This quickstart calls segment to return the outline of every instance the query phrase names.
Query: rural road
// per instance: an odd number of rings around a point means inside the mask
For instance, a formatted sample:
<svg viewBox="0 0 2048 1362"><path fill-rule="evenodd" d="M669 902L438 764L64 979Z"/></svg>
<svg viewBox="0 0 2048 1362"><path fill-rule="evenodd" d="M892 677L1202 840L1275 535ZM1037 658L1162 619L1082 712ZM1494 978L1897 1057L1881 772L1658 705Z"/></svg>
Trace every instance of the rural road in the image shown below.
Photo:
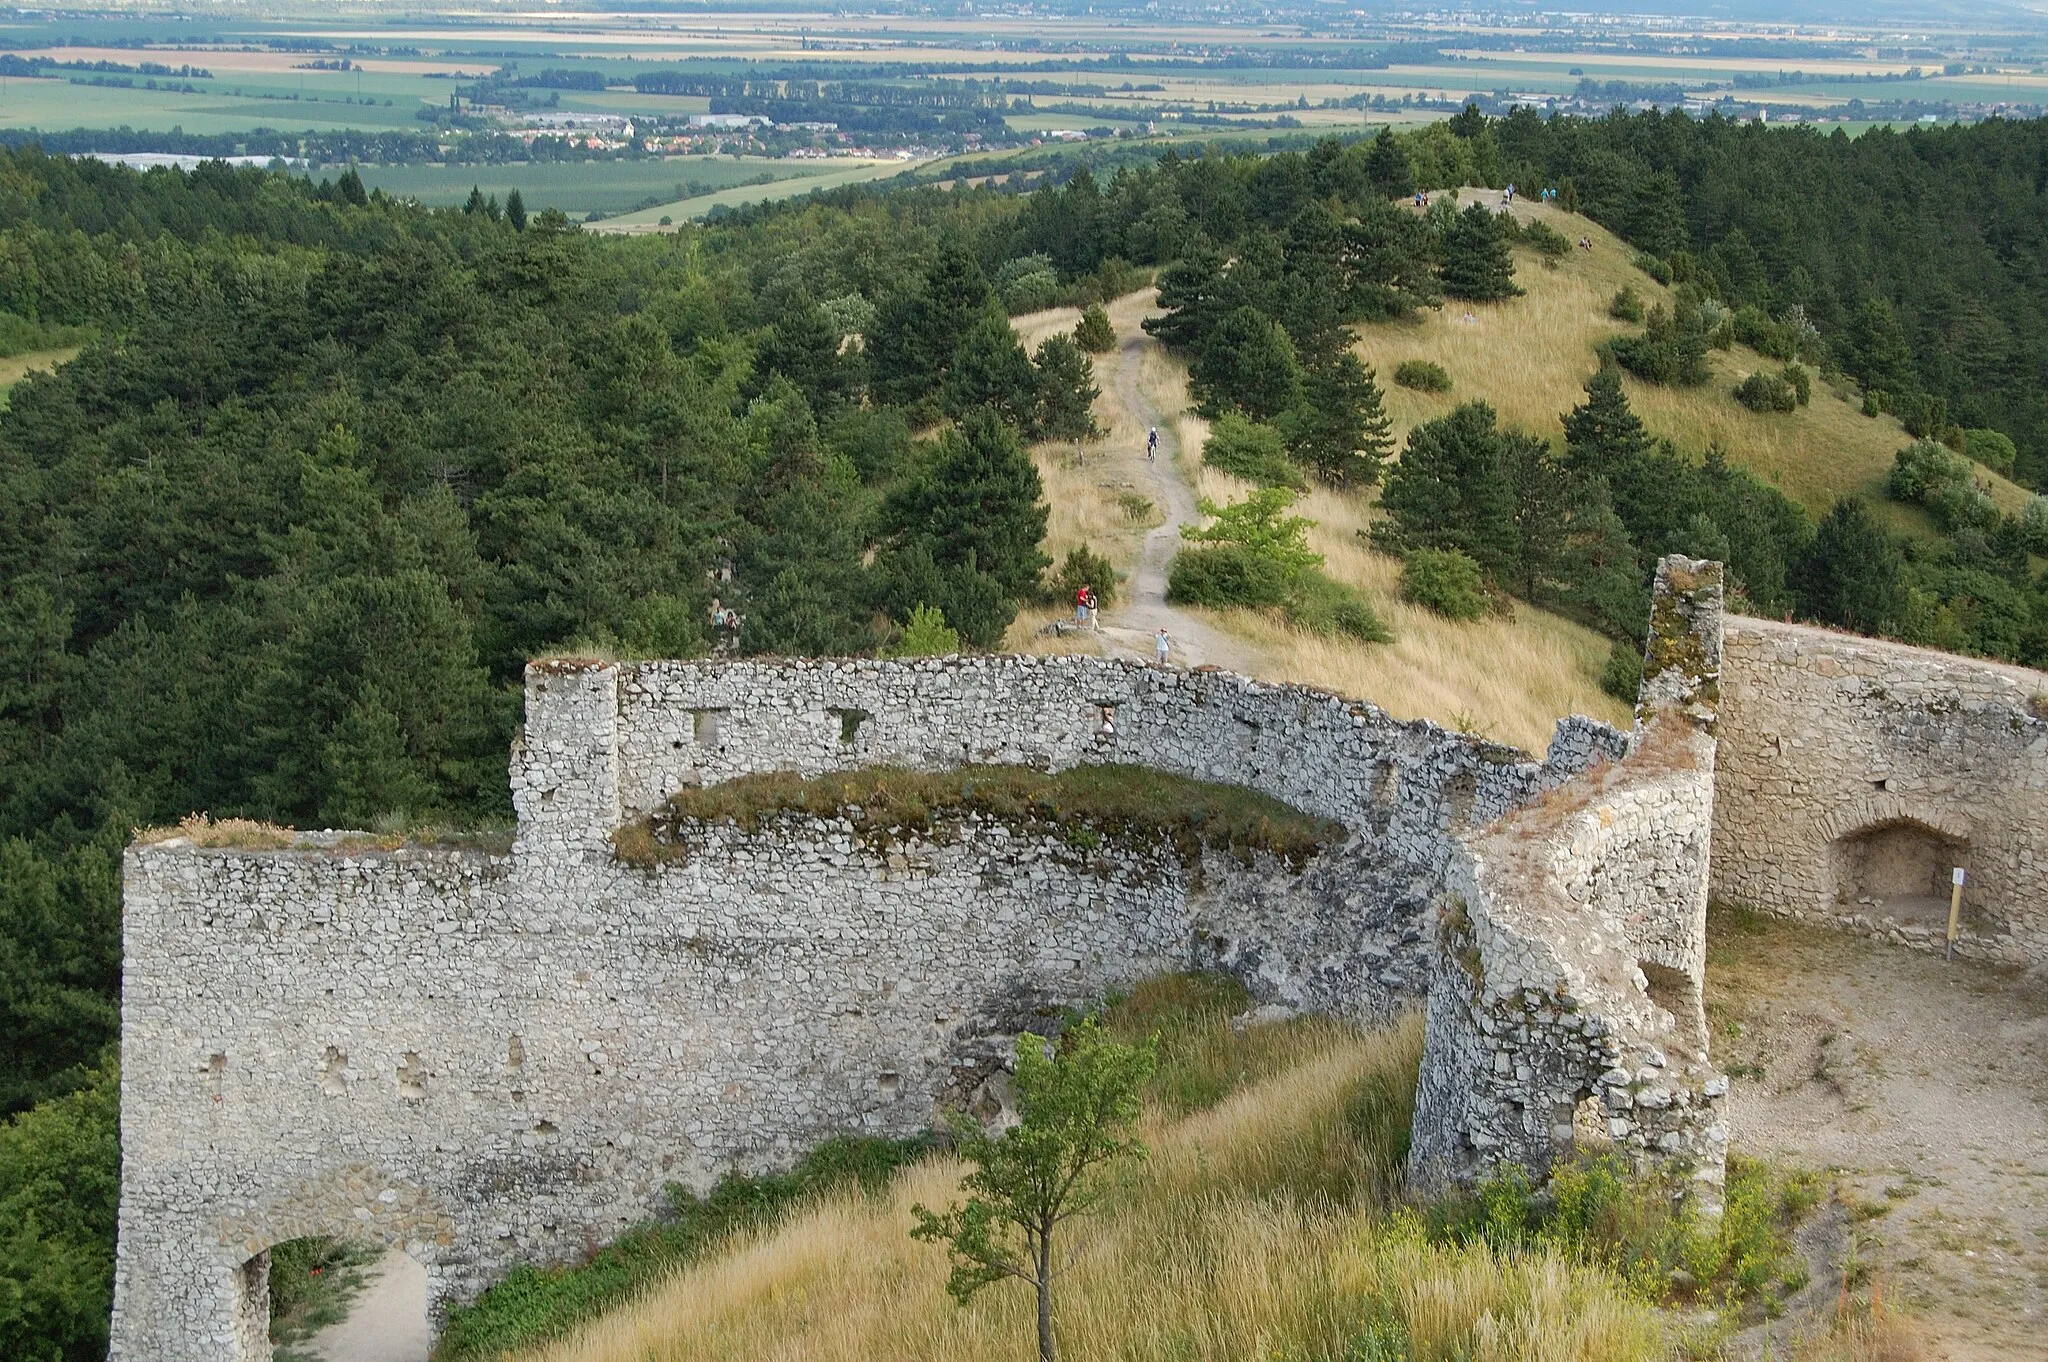
<svg viewBox="0 0 2048 1362"><path fill-rule="evenodd" d="M1181 472L1177 423L1164 419L1143 381L1143 359L1158 343L1147 335L1127 337L1120 346L1113 391L1141 428L1158 428L1160 437L1159 458L1143 464L1139 475L1148 478L1153 499L1164 513L1165 521L1146 535L1139 558L1124 586L1123 599L1106 611L1101 635L1108 651L1151 660L1155 630L1164 625L1172 641L1172 661L1185 666L1213 665L1250 674L1253 660L1247 647L1204 619L1165 601L1170 566L1181 545L1180 528L1201 521L1195 491ZM1118 463L1136 467L1142 459L1142 449L1113 454Z"/></svg>
<svg viewBox="0 0 2048 1362"><path fill-rule="evenodd" d="M427 1318L427 1278L425 1268L395 1246L386 1250L379 1260L365 1269L366 1284L352 1301L346 1318L320 1331L305 1345L305 1351L327 1362L428 1362L431 1342Z"/></svg>

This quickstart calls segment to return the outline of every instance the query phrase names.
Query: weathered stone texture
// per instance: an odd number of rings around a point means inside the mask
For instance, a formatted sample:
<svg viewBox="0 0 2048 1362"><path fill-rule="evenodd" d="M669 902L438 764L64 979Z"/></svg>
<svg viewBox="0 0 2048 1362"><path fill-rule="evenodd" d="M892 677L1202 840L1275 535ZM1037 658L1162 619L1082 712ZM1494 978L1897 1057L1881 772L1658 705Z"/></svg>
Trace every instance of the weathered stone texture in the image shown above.
<svg viewBox="0 0 2048 1362"><path fill-rule="evenodd" d="M1548 762L1299 688L1081 659L978 658L909 663L534 665L512 772L519 827L511 856L411 848L386 853L332 834L284 851L202 850L177 841L131 847L125 867L124 1160L114 1358L164 1362L261 1356L264 1249L316 1231L401 1243L427 1266L436 1307L468 1297L517 1261L571 1259L659 1208L667 1181L704 1185L726 1169L774 1166L840 1129L904 1133L928 1124L936 1096L973 1086L1007 1035L1064 1005L1163 970L1208 964L1238 972L1262 999L1361 1017L1384 1016L1426 987L1425 918L1450 851L1450 829L1491 817L1624 747L1623 735L1579 719L1563 724ZM981 762L1134 762L1259 789L1345 824L1349 839L1303 868L1210 854L1194 874L1166 843L1088 849L986 818L955 819L925 838L880 844L842 820L786 815L755 831L697 826L686 859L649 869L620 862L608 835L676 788L748 772L890 763L934 768Z"/></svg>
<svg viewBox="0 0 2048 1362"><path fill-rule="evenodd" d="M2013 964L2048 963L2048 674L1788 624L1734 617L1727 626L1712 882L1717 899L1936 949L1945 939L1950 866L1967 870L1958 952ZM1875 842L1878 854L1920 862L1886 869L1860 863Z"/></svg>
<svg viewBox="0 0 2048 1362"><path fill-rule="evenodd" d="M1660 563L1636 743L1630 755L1463 839L1446 877L1410 1164L1421 1183L1470 1179L1508 1161L1542 1175L1556 1159L1587 1143L1622 1150L1638 1166L1691 1173L1705 1206L1718 1206L1728 1137L1720 1112L1727 1081L1711 1068L1702 1002L1709 832L1713 815L1714 697L1721 662L1721 566L1671 557Z"/></svg>

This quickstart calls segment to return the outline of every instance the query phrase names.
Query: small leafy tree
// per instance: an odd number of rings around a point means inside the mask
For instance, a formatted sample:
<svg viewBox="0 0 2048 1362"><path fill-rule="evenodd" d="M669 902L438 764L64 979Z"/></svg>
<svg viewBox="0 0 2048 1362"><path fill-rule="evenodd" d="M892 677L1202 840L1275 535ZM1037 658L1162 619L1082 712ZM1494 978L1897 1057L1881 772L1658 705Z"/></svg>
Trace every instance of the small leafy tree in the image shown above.
<svg viewBox="0 0 2048 1362"><path fill-rule="evenodd" d="M957 631L947 625L943 611L939 607L918 603L912 610L892 653L899 657L920 657L949 655L960 652L960 637Z"/></svg>
<svg viewBox="0 0 2048 1362"><path fill-rule="evenodd" d="M1197 543L1237 547L1277 568L1287 578L1322 566L1323 558L1307 546L1307 531L1314 523L1304 517L1283 514L1296 498L1292 489L1273 487L1257 490L1242 501L1220 506L1204 498L1198 502L1200 511L1213 522L1205 527L1186 526L1181 532L1184 539Z"/></svg>
<svg viewBox="0 0 2048 1362"><path fill-rule="evenodd" d="M968 1197L940 1214L916 1204L913 1238L947 1245L953 1262L947 1290L963 1305L985 1286L1010 1278L1030 1283L1036 1291L1038 1351L1041 1362L1054 1362L1053 1285L1072 1265L1055 1260L1055 1239L1063 1223L1097 1209L1107 1192L1102 1170L1116 1162L1145 1156L1144 1146L1130 1133L1139 1113L1138 1088L1156 1066L1157 1041L1134 1047L1112 1041L1092 1018L1068 1030L1054 1051L1043 1038L1025 1032L1016 1042L1016 1087L1021 1121L997 1136L989 1136L976 1121L955 1115L952 1126L958 1152L973 1167L961 1184Z"/></svg>
<svg viewBox="0 0 2048 1362"><path fill-rule="evenodd" d="M1090 304L1084 311L1076 327L1073 339L1084 351L1093 354L1107 353L1116 347L1116 338L1114 330L1106 311L1098 304Z"/></svg>

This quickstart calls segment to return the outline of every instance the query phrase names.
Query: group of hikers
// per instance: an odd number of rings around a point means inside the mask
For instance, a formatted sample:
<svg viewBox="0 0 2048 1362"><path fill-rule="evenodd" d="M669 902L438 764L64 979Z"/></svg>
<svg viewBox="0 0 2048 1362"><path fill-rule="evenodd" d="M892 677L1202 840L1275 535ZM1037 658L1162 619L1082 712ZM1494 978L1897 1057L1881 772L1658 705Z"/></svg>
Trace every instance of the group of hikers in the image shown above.
<svg viewBox="0 0 2048 1362"><path fill-rule="evenodd" d="M1100 608L1097 595L1091 584L1084 583L1075 592L1075 624L1077 628L1093 628L1100 632ZM1160 665L1166 665L1171 652L1171 638L1167 629L1163 625L1156 630L1153 640L1155 660Z"/></svg>
<svg viewBox="0 0 2048 1362"><path fill-rule="evenodd" d="M736 651L743 618L738 611L723 606L719 597L712 597L708 612L708 617L714 641L713 652L727 653Z"/></svg>

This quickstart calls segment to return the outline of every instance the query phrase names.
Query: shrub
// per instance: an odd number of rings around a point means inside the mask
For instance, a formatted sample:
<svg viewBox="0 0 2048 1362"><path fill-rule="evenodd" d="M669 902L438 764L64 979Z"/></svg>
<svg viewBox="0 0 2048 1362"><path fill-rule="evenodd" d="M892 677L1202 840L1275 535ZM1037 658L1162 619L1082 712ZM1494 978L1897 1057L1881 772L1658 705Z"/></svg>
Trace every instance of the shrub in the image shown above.
<svg viewBox="0 0 2048 1362"><path fill-rule="evenodd" d="M1044 255L1029 255L1006 262L998 272L995 287L1006 311L1013 315L1041 310L1053 305L1059 292L1059 281L1050 258Z"/></svg>
<svg viewBox="0 0 2048 1362"><path fill-rule="evenodd" d="M1551 258L1560 258L1569 254L1572 248L1572 241L1542 221L1531 221L1519 231L1519 238L1522 243L1535 249L1539 254Z"/></svg>
<svg viewBox="0 0 2048 1362"><path fill-rule="evenodd" d="M913 608L891 653L898 657L940 656L958 653L961 649L959 633L946 624L942 609L921 603Z"/></svg>
<svg viewBox="0 0 2048 1362"><path fill-rule="evenodd" d="M1633 324L1641 325L1646 319L1646 306L1642 297L1632 286L1626 285L1615 294L1610 302L1608 311L1610 317Z"/></svg>
<svg viewBox="0 0 2048 1362"><path fill-rule="evenodd" d="M1861 406L1862 414L1873 419L1886 410L1885 396L1881 391L1873 390L1867 390L1864 394Z"/></svg>
<svg viewBox="0 0 2048 1362"><path fill-rule="evenodd" d="M1069 550L1050 581L1047 594L1054 604L1071 604L1076 593L1085 585L1094 589L1099 605L1105 608L1113 604L1117 596L1118 575L1109 560L1084 544Z"/></svg>
<svg viewBox="0 0 2048 1362"><path fill-rule="evenodd" d="M1235 412L1227 412L1217 419L1202 450L1203 461L1209 465L1258 485L1299 489L1306 486L1301 471L1287 455L1281 432L1272 426L1253 421Z"/></svg>
<svg viewBox="0 0 2048 1362"><path fill-rule="evenodd" d="M1946 400L1942 397L1921 393L1912 393L1893 399L1892 409L1899 417L1908 433L1918 439L1928 439L1937 436L1948 423Z"/></svg>
<svg viewBox="0 0 2048 1362"><path fill-rule="evenodd" d="M2013 472L2016 460L2016 446L2011 439L2000 431L1984 428L1972 428L1964 431L1964 446L1966 454L1974 461L2003 475L2009 475Z"/></svg>
<svg viewBox="0 0 2048 1362"><path fill-rule="evenodd" d="M2028 550L2037 555L2048 556L2048 496L2036 494L2029 499L2018 520L2022 540Z"/></svg>
<svg viewBox="0 0 2048 1362"><path fill-rule="evenodd" d="M1634 704L1637 699L1642 679L1642 650L1633 644L1616 641L1612 645L1600 679L1601 690L1626 704Z"/></svg>
<svg viewBox="0 0 2048 1362"><path fill-rule="evenodd" d="M1734 397L1743 405L1754 411L1762 413L1794 411L1798 404L1798 394L1793 385L1774 375L1755 373L1744 379L1734 390Z"/></svg>
<svg viewBox="0 0 2048 1362"><path fill-rule="evenodd" d="M1279 605L1290 623L1310 633L1324 637L1339 636L1370 643L1390 642L1393 636L1360 592L1317 571L1300 573L1288 584Z"/></svg>
<svg viewBox="0 0 2048 1362"><path fill-rule="evenodd" d="M1651 308L1647 316L1645 333L1637 336L1616 336L1607 343L1607 351L1618 365L1641 379L1659 384L1696 386L1707 381L1706 353L1710 340L1706 315L1697 299L1681 297L1671 311L1660 304Z"/></svg>
<svg viewBox="0 0 2048 1362"><path fill-rule="evenodd" d="M1283 601L1287 586L1286 573L1276 564L1241 545L1222 545L1208 548L1184 549L1174 559L1167 592L1168 602L1217 608L1278 606Z"/></svg>
<svg viewBox="0 0 2048 1362"><path fill-rule="evenodd" d="M1073 340L1085 351L1092 354L1107 353L1116 347L1115 332L1106 312L1099 303L1090 303L1084 310L1075 330Z"/></svg>
<svg viewBox="0 0 2048 1362"><path fill-rule="evenodd" d="M1471 620L1479 618L1486 612L1487 603L1482 571L1477 562L1458 550L1414 549L1404 556L1401 591L1403 598L1452 620Z"/></svg>
<svg viewBox="0 0 2048 1362"><path fill-rule="evenodd" d="M1632 262L1635 267L1662 285L1670 285L1673 280L1673 272L1669 263L1658 257L1645 253L1636 253Z"/></svg>
<svg viewBox="0 0 2048 1362"><path fill-rule="evenodd" d="M1445 393L1451 391L1452 381L1446 370L1437 363L1421 360L1406 360L1397 365L1393 377L1397 385L1414 390L1432 393Z"/></svg>
<svg viewBox="0 0 2048 1362"><path fill-rule="evenodd" d="M1799 357L1799 337L1791 328L1773 321L1759 307L1748 303L1734 313L1732 334L1733 339L1750 346L1768 357L1789 361Z"/></svg>
<svg viewBox="0 0 2048 1362"><path fill-rule="evenodd" d="M1804 406L1810 403L1812 388L1812 373L1802 365L1795 362L1787 365L1780 372L1779 376L1783 381L1791 386L1795 394L1797 405Z"/></svg>
<svg viewBox="0 0 2048 1362"><path fill-rule="evenodd" d="M1973 464L1964 457L1935 442L1922 439L1899 451L1887 483L1887 495L1896 500L1919 504L1927 508L1945 533L1966 525L1987 530L1996 524L2000 514L1987 494L1974 483Z"/></svg>

